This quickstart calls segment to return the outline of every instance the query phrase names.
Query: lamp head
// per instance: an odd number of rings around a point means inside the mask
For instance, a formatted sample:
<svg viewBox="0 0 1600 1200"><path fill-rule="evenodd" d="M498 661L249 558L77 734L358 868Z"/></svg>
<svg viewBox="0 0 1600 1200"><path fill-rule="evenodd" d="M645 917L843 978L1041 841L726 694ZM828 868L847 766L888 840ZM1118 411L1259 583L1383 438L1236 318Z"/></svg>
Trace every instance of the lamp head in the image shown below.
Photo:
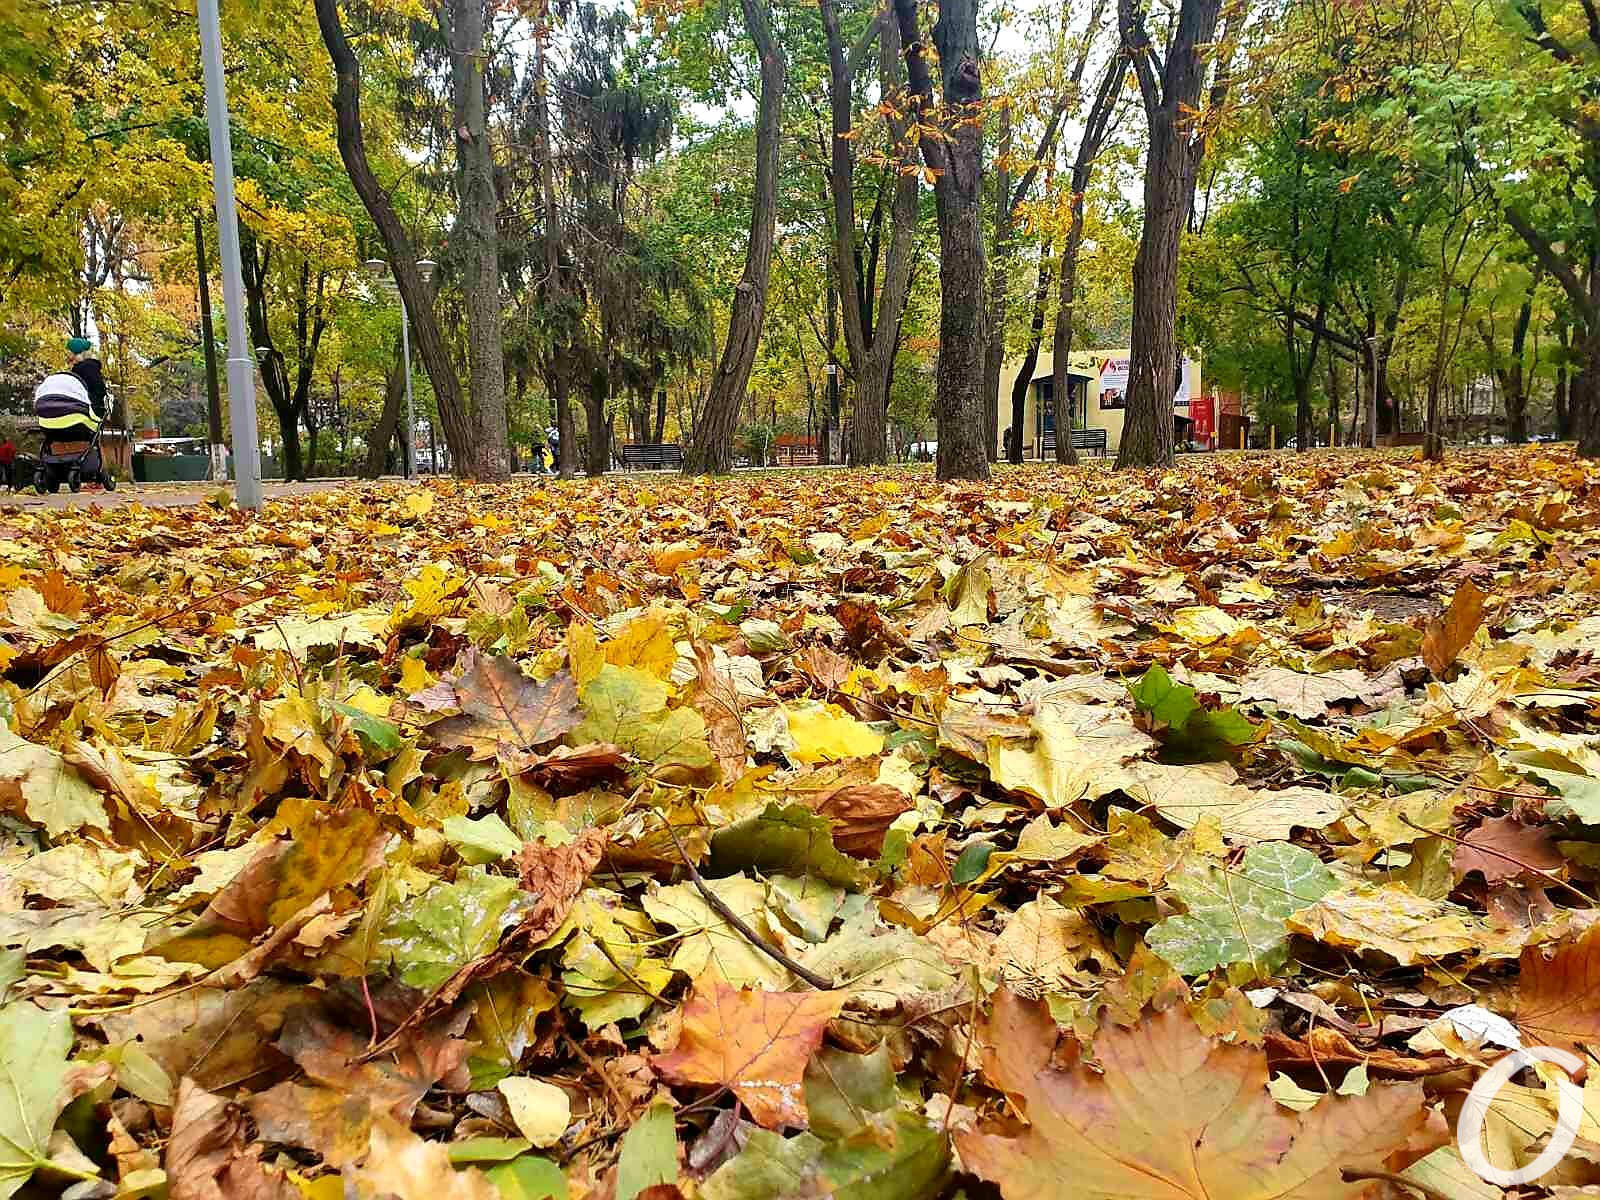
<svg viewBox="0 0 1600 1200"><path fill-rule="evenodd" d="M417 271L422 281L425 285L430 282L438 266L436 261L429 259L422 259L417 262Z"/></svg>
<svg viewBox="0 0 1600 1200"><path fill-rule="evenodd" d="M383 259L372 258L365 261L364 266L368 273L375 278L382 278L388 273L388 265Z"/></svg>

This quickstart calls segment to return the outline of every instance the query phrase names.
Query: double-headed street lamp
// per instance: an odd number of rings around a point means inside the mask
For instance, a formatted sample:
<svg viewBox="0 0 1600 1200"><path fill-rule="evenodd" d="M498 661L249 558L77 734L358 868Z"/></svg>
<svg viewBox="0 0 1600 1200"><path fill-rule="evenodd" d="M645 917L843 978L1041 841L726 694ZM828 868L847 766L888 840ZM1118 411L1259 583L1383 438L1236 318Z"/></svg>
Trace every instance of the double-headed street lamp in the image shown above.
<svg viewBox="0 0 1600 1200"><path fill-rule="evenodd" d="M374 279L384 281L396 291L402 311L402 340L407 412L406 433L404 440L405 456L405 477L409 479L415 476L415 419L409 347L409 315L403 295L399 293L397 285L387 280L388 265L382 258L367 259L364 265ZM431 259L421 259L416 264L418 274L425 287L431 280L439 264Z"/></svg>

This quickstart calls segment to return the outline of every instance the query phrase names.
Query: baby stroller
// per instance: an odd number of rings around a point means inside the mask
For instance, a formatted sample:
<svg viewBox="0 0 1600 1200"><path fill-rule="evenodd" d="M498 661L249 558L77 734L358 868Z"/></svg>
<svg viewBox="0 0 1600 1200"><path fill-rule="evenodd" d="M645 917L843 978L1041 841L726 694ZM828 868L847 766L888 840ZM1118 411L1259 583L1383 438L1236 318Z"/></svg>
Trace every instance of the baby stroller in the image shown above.
<svg viewBox="0 0 1600 1200"><path fill-rule="evenodd" d="M102 418L95 410L84 382L75 373L59 372L47 376L37 387L34 400L35 414L42 432L42 443L33 479L35 489L40 494L57 492L62 482L77 493L85 482L100 484L109 491L115 489L115 480L104 468L100 447Z"/></svg>

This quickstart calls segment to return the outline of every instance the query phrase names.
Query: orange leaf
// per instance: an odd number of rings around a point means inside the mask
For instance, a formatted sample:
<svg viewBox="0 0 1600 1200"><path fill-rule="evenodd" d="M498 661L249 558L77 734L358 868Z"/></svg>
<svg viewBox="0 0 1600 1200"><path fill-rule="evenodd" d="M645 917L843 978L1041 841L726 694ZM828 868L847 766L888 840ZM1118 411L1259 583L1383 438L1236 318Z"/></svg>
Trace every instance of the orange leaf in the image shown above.
<svg viewBox="0 0 1600 1200"><path fill-rule="evenodd" d="M1521 982L1516 1018L1519 1026L1542 1041L1570 1046L1573 1042L1600 1043L1600 925L1591 926L1578 940L1557 945L1525 948L1520 959Z"/></svg>
<svg viewBox="0 0 1600 1200"><path fill-rule="evenodd" d="M653 1057L654 1068L665 1077L682 1082L726 1085L744 1102L756 1122L769 1129L807 1125L801 1080L808 1060L819 1047L828 1021L837 1016L845 998L844 992L775 992L737 989L712 978L708 988L698 986L684 1009L681 1037L673 1052Z"/></svg>
<svg viewBox="0 0 1600 1200"><path fill-rule="evenodd" d="M1422 648L1425 663L1435 678L1440 678L1471 639L1482 620L1485 594L1469 580L1464 580L1441 618L1430 620L1424 634Z"/></svg>

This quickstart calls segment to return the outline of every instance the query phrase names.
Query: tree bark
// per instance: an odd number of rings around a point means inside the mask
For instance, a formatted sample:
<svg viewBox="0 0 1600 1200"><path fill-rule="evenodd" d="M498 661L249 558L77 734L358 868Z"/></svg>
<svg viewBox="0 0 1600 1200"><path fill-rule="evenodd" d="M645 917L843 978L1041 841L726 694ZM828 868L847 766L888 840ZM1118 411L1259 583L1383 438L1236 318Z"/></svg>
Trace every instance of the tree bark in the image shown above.
<svg viewBox="0 0 1600 1200"><path fill-rule="evenodd" d="M775 232L782 107L787 67L762 0L740 0L744 19L760 59L760 93L757 118L755 195L745 266L732 303L728 334L720 362L685 458L685 472L694 474L723 473L732 469L734 432L763 326Z"/></svg>
<svg viewBox="0 0 1600 1200"><path fill-rule="evenodd" d="M940 15L933 34L942 72L943 136L918 139L925 164L936 173L935 194L941 245L940 289L941 293L940 346L936 377L935 411L939 442L935 476L941 480L988 479L983 385L985 260L980 206L982 174L979 53L976 22L976 0L940 0ZM916 0L894 0L914 109L921 124L935 120L931 74L917 27Z"/></svg>
<svg viewBox="0 0 1600 1200"><path fill-rule="evenodd" d="M829 91L832 137L829 154L828 184L831 197L833 272L838 281L845 339L855 390L849 458L855 466L887 463L887 385L894 347L894 334L907 297L917 215L917 181L913 165L900 153L891 169L896 172L890 214L890 243L879 293L874 250L863 270L857 251L854 195L853 92L855 51L847 56L833 0L818 0L829 56ZM895 23L879 19L873 23L880 41L880 91L886 97L899 88L899 34ZM904 145L905 119L892 115L888 120L888 138L897 147Z"/></svg>
<svg viewBox="0 0 1600 1200"><path fill-rule="evenodd" d="M1202 56L1214 39L1222 0L1182 0L1165 58L1157 63L1147 30L1142 0L1117 0L1123 47L1132 61L1150 128L1144 187L1144 222L1133 268L1133 312L1130 367L1124 429L1117 460L1118 468L1171 465L1174 451L1173 400L1174 369L1179 361L1176 337L1177 275L1181 236L1188 223L1196 180L1205 149L1200 101L1208 70Z"/></svg>
<svg viewBox="0 0 1600 1200"><path fill-rule="evenodd" d="M196 259L199 314L206 375L208 436L213 452L213 463L222 461L216 456L216 449L224 445L222 405L209 286L209 269L207 263L202 220L198 213L193 217L193 231Z"/></svg>
<svg viewBox="0 0 1600 1200"><path fill-rule="evenodd" d="M995 165L993 235L990 252L989 304L985 327L983 386L986 454L991 462L996 461L999 432L999 383L1005 355L1005 327L1009 299L1010 183L1009 159L1011 154L1013 133L1011 107L1001 109L998 151ZM1020 462L1021 428L1013 424L1013 444L1008 461Z"/></svg>
<svg viewBox="0 0 1600 1200"><path fill-rule="evenodd" d="M1041 249L1028 341L1012 389L1010 400L1010 421L1013 437L1009 461L1015 464L1022 463L1023 426L1026 414L1026 396L1037 361L1042 339L1053 271L1053 259L1047 246ZM1059 415L1057 419L1059 440Z"/></svg>
<svg viewBox="0 0 1600 1200"><path fill-rule="evenodd" d="M475 473L481 481L501 481L509 476L497 223L498 201L494 177L493 149L487 122L485 55L485 0L445 0L439 11L441 29L450 50L458 209L453 235L463 264L463 286L467 331Z"/></svg>
<svg viewBox="0 0 1600 1200"><path fill-rule="evenodd" d="M1102 76L1084 126L1069 179L1070 195L1069 232L1063 248L1058 274L1060 289L1052 341L1052 393L1056 409L1056 461L1065 465L1078 465L1079 460L1071 439L1071 404L1069 374L1078 263L1082 241L1086 195L1096 162L1108 136L1125 67L1120 56L1113 56Z"/></svg>
<svg viewBox="0 0 1600 1200"><path fill-rule="evenodd" d="M584 394L584 403L586 422L586 442L585 471L591 478L604 475L609 464L610 450L610 427L606 412L609 390L609 379L605 371L597 369L591 374L589 385Z"/></svg>
<svg viewBox="0 0 1600 1200"><path fill-rule="evenodd" d="M385 382L384 403L380 416L368 438L367 453L362 473L362 478L375 479L385 473L390 447L397 439L406 383L401 344L397 338L393 363L386 375Z"/></svg>

